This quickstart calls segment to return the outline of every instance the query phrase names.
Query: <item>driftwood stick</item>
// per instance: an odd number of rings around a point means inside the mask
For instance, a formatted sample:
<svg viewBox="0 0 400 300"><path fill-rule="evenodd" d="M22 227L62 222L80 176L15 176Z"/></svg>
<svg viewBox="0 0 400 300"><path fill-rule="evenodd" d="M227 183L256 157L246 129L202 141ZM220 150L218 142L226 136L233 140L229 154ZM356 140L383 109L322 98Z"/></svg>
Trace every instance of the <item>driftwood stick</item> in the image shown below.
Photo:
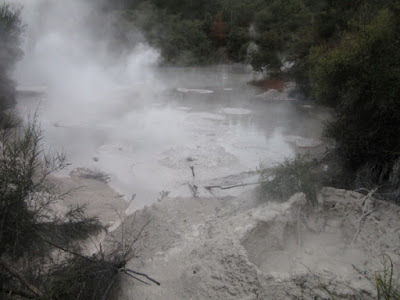
<svg viewBox="0 0 400 300"><path fill-rule="evenodd" d="M233 189L231 188L242 187L247 186L260 184L268 182L269 181L259 181L261 182L247 183L240 184L227 186L216 185L208 186L204 186L204 188L209 190L213 188L218 188L222 190Z"/></svg>
<svg viewBox="0 0 400 300"><path fill-rule="evenodd" d="M27 288L36 295L41 298L44 296L42 292L36 287L29 283L19 272L15 270L10 266L2 260L0 258L0 265L10 274L17 279Z"/></svg>

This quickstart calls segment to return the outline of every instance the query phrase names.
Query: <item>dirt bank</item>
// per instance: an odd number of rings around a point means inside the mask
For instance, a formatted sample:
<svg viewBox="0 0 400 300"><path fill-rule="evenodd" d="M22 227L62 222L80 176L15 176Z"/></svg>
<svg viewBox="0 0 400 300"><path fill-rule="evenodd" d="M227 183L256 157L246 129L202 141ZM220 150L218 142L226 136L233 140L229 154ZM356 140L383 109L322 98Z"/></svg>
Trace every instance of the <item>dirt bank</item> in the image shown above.
<svg viewBox="0 0 400 300"><path fill-rule="evenodd" d="M63 201L56 203L56 211L66 212L68 207L81 206L85 206L86 207L85 211L88 216L96 216L103 225L112 228L116 228L120 223L124 216L124 214L128 207L128 202L124 200L124 196L117 193L107 184L107 175L100 172L82 168L77 168L71 172L69 177L52 177L50 178L62 194L67 193L63 200Z"/></svg>
<svg viewBox="0 0 400 300"><path fill-rule="evenodd" d="M256 189L245 191L238 197L202 198L177 198L165 199L158 203L139 211L127 218L118 230L125 229L135 236L144 223L151 220L134 246L137 257L128 262L129 267L149 275L161 282L161 286L147 286L126 278L119 299L322 299L349 297L353 299L372 299L376 298L375 273L383 270L382 253L388 254L393 260L397 275L400 220L400 209L394 205L374 200L359 193L329 188L324 188L320 196L320 206L314 210L306 207L304 194L295 194L287 203L260 202Z"/></svg>

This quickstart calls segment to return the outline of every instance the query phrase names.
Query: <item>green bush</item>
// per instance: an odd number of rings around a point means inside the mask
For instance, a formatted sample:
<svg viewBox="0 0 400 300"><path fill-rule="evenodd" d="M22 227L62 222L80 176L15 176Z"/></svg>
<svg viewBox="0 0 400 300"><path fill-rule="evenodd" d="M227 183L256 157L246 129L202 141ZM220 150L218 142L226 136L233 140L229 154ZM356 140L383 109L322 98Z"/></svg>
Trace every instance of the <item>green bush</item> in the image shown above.
<svg viewBox="0 0 400 300"><path fill-rule="evenodd" d="M318 164L315 160L310 159L309 155L298 155L293 159L285 159L285 161L276 167L272 168L265 168L261 167L261 181L263 181L261 187L262 195L267 198L270 196L282 200L287 200L294 194L298 192L304 192L308 200L312 204L317 204L317 193L320 188L325 176L325 172L322 165Z"/></svg>
<svg viewBox="0 0 400 300"><path fill-rule="evenodd" d="M362 11L351 20L351 31L345 33L339 43L333 47L325 45L313 48L309 57L310 69L309 75L312 89L316 100L334 107L336 111L336 116L326 129L326 135L336 140L338 150L341 156L347 163L348 168L354 172L367 165L373 170L371 180L380 185L387 180L392 166L400 154L400 84L400 43L398 13L395 9L383 8L372 16L366 15Z"/></svg>
<svg viewBox="0 0 400 300"><path fill-rule="evenodd" d="M72 207L66 214L62 215L55 210L54 204L63 199L66 194L60 192L55 184L47 179L50 174L65 167L65 155L45 150L42 144L43 133L35 117L24 126L11 129L1 129L0 134L0 263L4 266L9 266L21 274L28 281L43 289L47 283L42 279L54 263L55 257L51 254L55 245L77 250L79 249L79 242L85 239L92 234L100 231L102 227L96 218L89 218L84 215L84 207ZM21 280L6 268L0 268L0 296L21 294L21 292L30 294Z"/></svg>

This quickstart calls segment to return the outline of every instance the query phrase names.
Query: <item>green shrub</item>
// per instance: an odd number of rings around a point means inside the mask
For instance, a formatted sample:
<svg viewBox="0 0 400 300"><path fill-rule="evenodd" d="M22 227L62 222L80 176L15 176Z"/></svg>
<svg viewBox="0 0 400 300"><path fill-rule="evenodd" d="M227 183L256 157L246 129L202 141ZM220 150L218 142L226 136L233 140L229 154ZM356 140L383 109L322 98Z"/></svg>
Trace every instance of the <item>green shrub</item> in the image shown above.
<svg viewBox="0 0 400 300"><path fill-rule="evenodd" d="M372 168L374 177L370 179L377 184L383 184L381 179L386 180L394 162L399 157L400 147L400 118L399 101L400 89L398 84L400 77L400 44L398 14L394 9L384 8L367 17L363 15L355 15L351 22L351 30L343 34L342 39L336 45L330 46L325 45L312 48L309 57L310 68L309 75L311 85L315 99L321 103L330 105L336 109L336 116L327 127L325 133L337 142L337 148L342 158L347 162L348 168L354 172L365 166Z"/></svg>
<svg viewBox="0 0 400 300"><path fill-rule="evenodd" d="M59 191L56 185L47 179L50 174L65 167L65 156L60 153L46 151L42 144L43 133L35 117L25 125L15 128L0 129L0 265L0 298L15 299L15 295L25 294L29 295L33 292L23 282L22 278L44 291L48 282L43 280L46 275L54 265L56 260L53 254L54 246L65 247L79 251L79 243L92 234L99 232L102 228L97 218L87 218L84 213L84 207L73 207L64 215L55 210L54 204L62 199L66 194ZM21 275L16 276L16 272Z"/></svg>
<svg viewBox="0 0 400 300"><path fill-rule="evenodd" d="M285 161L276 167L268 169L261 167L261 181L265 181L261 184L262 195L267 197L271 196L282 200L286 200L294 194L298 192L304 192L311 204L317 204L317 193L326 175L322 165L313 160L307 155L298 155L293 159L285 159Z"/></svg>

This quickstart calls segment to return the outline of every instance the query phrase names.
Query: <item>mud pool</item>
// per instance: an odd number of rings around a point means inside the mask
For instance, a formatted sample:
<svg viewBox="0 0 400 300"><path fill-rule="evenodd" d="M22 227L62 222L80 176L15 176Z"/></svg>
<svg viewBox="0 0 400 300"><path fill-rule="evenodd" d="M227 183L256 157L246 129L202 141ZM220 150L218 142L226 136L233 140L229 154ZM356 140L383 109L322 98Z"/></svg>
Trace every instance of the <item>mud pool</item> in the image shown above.
<svg viewBox="0 0 400 300"><path fill-rule="evenodd" d="M114 88L113 92L99 96L94 99L55 99L48 87L19 86L18 106L21 116L38 109L38 117L45 132L45 146L65 151L71 165L57 176L66 176L76 168L81 167L99 170L111 175L110 185L129 200L136 194L131 209L136 210L157 201L161 191L169 191L171 197L191 195L187 183L193 181L192 166L194 171L196 182L213 183L219 178L234 176L237 183L251 179L252 173L261 163L270 166L280 162L286 157L292 157L299 148L318 147L324 120L328 118L329 112L301 101L270 101L255 96L265 92L246 83L255 75L242 66L217 66L204 68L157 68L151 85L147 79ZM207 196L207 191L199 190L202 196ZM224 194L236 193L233 189Z"/></svg>

